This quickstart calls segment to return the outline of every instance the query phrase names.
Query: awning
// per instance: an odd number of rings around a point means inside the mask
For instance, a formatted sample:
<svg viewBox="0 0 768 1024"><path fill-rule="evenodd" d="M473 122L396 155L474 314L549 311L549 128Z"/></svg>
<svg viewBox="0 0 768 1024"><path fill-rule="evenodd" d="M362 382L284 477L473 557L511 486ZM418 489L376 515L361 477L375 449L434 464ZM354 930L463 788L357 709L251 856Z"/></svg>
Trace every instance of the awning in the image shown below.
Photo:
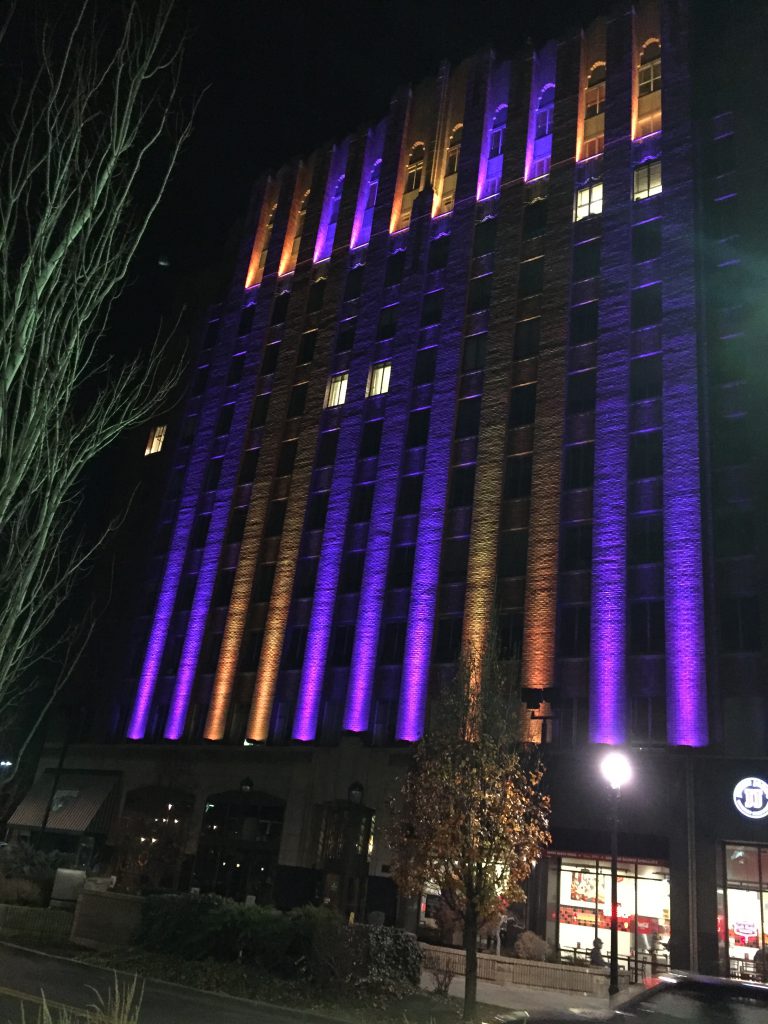
<svg viewBox="0 0 768 1024"><path fill-rule="evenodd" d="M54 785L55 789L45 828L58 832L81 833L88 831L106 832L109 817L107 799L114 791L118 776L68 772L62 772L56 780L54 772L46 772L42 777L38 778L9 819L8 826L14 827L41 828ZM106 813L99 814L103 807Z"/></svg>

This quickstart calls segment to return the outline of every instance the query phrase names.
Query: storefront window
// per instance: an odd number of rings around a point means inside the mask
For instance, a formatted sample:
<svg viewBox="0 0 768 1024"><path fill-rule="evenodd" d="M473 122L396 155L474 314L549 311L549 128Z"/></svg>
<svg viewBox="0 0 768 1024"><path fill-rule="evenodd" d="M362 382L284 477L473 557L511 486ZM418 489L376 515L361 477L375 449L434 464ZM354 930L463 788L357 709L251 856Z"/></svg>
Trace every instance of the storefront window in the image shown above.
<svg viewBox="0 0 768 1024"><path fill-rule="evenodd" d="M726 919L728 954L731 974L740 977L768 977L768 860L768 846L725 845L726 877Z"/></svg>
<svg viewBox="0 0 768 1024"><path fill-rule="evenodd" d="M564 957L588 958L595 939L602 939L604 951L610 947L611 901L610 860L562 857L560 861L559 880L556 891L559 895L556 918L557 934L551 937L558 945ZM618 865L618 923L619 955L626 958L649 955L654 948L661 960L666 957L665 948L670 934L669 871L664 865L622 860ZM550 883L550 900L553 887Z"/></svg>

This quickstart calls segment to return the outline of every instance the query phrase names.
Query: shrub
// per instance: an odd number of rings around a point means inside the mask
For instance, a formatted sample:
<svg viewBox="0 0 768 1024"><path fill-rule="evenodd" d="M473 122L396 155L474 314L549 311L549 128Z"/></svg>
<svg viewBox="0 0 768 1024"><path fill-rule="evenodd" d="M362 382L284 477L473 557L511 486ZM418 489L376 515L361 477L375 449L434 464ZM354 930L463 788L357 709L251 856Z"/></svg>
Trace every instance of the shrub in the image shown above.
<svg viewBox="0 0 768 1024"><path fill-rule="evenodd" d="M531 931L525 931L520 934L515 943L513 949L513 956L524 960L541 961L545 961L548 949L548 945L546 941Z"/></svg>

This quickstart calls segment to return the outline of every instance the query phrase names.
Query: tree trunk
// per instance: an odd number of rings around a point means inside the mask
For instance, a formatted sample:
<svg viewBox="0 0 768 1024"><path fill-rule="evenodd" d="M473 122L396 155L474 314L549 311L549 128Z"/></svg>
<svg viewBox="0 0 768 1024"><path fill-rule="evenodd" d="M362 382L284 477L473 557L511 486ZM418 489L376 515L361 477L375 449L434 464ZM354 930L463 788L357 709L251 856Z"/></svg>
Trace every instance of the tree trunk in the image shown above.
<svg viewBox="0 0 768 1024"><path fill-rule="evenodd" d="M466 957L465 970L465 989L463 1018L465 1022L475 1022L475 1017L477 994L477 938L478 930L476 909L470 902L466 909L464 921L464 945Z"/></svg>

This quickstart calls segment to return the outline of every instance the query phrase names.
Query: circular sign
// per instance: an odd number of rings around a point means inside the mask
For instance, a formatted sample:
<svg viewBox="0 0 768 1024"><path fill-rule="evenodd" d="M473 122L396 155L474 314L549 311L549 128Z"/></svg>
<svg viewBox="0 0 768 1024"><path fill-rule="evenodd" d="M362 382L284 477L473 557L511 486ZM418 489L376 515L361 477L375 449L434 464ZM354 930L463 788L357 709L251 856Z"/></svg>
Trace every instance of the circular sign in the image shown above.
<svg viewBox="0 0 768 1024"><path fill-rule="evenodd" d="M733 792L733 801L736 808L742 815L751 819L760 819L768 817L768 783L759 777L746 777L737 783Z"/></svg>

